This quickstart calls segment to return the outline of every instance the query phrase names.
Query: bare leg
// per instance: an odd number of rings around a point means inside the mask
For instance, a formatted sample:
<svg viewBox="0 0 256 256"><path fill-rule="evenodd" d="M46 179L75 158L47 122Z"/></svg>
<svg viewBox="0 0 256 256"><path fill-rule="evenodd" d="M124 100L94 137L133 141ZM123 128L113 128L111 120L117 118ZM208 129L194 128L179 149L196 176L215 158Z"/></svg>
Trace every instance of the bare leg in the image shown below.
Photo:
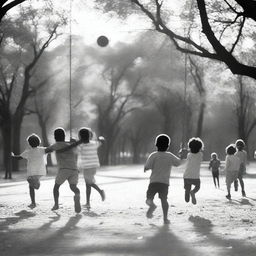
<svg viewBox="0 0 256 256"><path fill-rule="evenodd" d="M33 187L29 186L29 190L31 201L31 205L30 203L29 207L32 208L36 207L35 198L35 191Z"/></svg>
<svg viewBox="0 0 256 256"><path fill-rule="evenodd" d="M185 201L188 202L189 202L190 198L191 184L187 185L185 187Z"/></svg>
<svg viewBox="0 0 256 256"><path fill-rule="evenodd" d="M246 196L244 188L244 183L243 178L244 177L240 176L238 177L242 192L242 195L245 197Z"/></svg>
<svg viewBox="0 0 256 256"><path fill-rule="evenodd" d="M227 199L231 199L230 188L231 188L231 184L227 184L227 190L228 194L226 196Z"/></svg>
<svg viewBox="0 0 256 256"><path fill-rule="evenodd" d="M169 206L168 201L165 199L161 199L162 208L163 212L163 216L164 222L165 224L169 224L168 216L168 212Z"/></svg>
<svg viewBox="0 0 256 256"><path fill-rule="evenodd" d="M220 188L219 181L219 174L216 178L217 180L218 188Z"/></svg>
<svg viewBox="0 0 256 256"><path fill-rule="evenodd" d="M192 203L195 204L197 203L195 195L199 190L200 188L200 181L198 184L197 182L193 190L192 189L190 193L191 197Z"/></svg>
<svg viewBox="0 0 256 256"><path fill-rule="evenodd" d="M54 205L52 209L52 210L56 210L59 209L59 187L61 186L55 183L53 191L54 199Z"/></svg>
<svg viewBox="0 0 256 256"><path fill-rule="evenodd" d="M90 202L91 188L91 184L86 183L86 204L89 208L90 206Z"/></svg>
<svg viewBox="0 0 256 256"><path fill-rule="evenodd" d="M74 202L75 212L77 213L81 212L80 197L80 191L77 186L76 184L70 184L70 189L75 193L74 198Z"/></svg>
<svg viewBox="0 0 256 256"><path fill-rule="evenodd" d="M217 177L213 176L213 181L216 189L216 178Z"/></svg>
<svg viewBox="0 0 256 256"><path fill-rule="evenodd" d="M105 199L105 194L104 190L102 190L97 186L99 185L94 184L90 184L92 188L93 187L96 191L98 191L101 196L103 202Z"/></svg>

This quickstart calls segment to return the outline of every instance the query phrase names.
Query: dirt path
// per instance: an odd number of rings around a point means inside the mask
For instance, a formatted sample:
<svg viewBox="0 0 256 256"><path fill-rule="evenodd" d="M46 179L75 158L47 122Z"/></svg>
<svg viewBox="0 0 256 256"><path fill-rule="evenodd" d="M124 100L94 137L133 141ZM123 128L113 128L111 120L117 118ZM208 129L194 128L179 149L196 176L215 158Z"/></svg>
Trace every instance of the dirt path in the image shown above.
<svg viewBox="0 0 256 256"><path fill-rule="evenodd" d="M29 196L26 182L17 182L5 184L0 184L0 250L2 256L31 255L95 255L148 255L162 256L203 255L234 256L239 255L256 256L256 232L255 221L256 211L255 207L256 201L256 180L252 174L245 179L248 198L242 198L239 192L233 192L233 200L228 202L225 198L225 186L223 176L221 180L221 189L214 188L210 174L207 170L202 169L202 187L197 196L198 202L196 206L184 203L183 190L182 169L173 169L169 195L170 210L168 215L172 223L168 226L162 225L162 215L159 198L155 200L158 206L154 218L150 220L146 219L145 214L147 208L145 204L145 193L148 183L148 174L143 174L141 166L121 166L99 172L97 178L98 183L106 192L107 198L105 202L101 202L98 194L93 191L92 200L92 209L89 213L84 207L81 214L75 214L73 207L73 196L66 183L60 188L60 196L61 208L54 213L50 209L53 203L52 192L54 180L50 178L43 180L40 190L35 193L39 206L31 211L27 206L29 202ZM79 185L81 192L81 202L85 204L85 187L81 176Z"/></svg>

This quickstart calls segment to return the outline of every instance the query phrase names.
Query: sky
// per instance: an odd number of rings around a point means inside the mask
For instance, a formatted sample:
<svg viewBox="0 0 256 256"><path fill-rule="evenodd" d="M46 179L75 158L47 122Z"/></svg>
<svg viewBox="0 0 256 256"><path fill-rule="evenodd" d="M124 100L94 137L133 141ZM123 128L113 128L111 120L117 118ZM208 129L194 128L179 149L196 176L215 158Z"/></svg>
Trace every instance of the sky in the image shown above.
<svg viewBox="0 0 256 256"><path fill-rule="evenodd" d="M94 44L99 36L104 35L108 37L110 41L110 45L112 46L118 42L127 42L131 41L140 33L146 30L151 28L151 23L148 18L144 16L140 16L130 15L127 20L123 21L117 18L105 13L103 14L98 10L95 9L94 5L92 0L90 1L82 2L78 0L72 0L72 34L79 35L83 37L86 44ZM70 10L70 1L66 1L65 10ZM178 5L176 0L172 0L172 8L176 8ZM66 28L66 33L69 34L69 27ZM167 5L171 5L169 1L166 1ZM56 6L58 6L58 2L55 2Z"/></svg>

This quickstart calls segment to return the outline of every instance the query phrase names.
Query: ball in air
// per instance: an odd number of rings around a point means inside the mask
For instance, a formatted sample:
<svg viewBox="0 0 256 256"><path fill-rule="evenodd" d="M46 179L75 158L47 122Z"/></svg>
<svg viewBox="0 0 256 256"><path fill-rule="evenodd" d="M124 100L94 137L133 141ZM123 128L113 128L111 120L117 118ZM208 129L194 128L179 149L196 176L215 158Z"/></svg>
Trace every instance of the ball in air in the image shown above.
<svg viewBox="0 0 256 256"><path fill-rule="evenodd" d="M97 44L102 47L104 47L108 45L109 41L109 40L106 36L102 35L103 36L99 36L97 40Z"/></svg>

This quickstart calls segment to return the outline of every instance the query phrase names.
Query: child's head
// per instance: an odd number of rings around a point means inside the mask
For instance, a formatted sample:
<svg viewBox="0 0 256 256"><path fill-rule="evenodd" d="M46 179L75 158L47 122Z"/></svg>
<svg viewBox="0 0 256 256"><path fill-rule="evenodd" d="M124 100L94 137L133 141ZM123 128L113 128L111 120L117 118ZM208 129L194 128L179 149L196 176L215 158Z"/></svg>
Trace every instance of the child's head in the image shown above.
<svg viewBox="0 0 256 256"><path fill-rule="evenodd" d="M83 127L79 130L78 134L79 138L83 141L87 142L91 141L89 140L92 139L93 134L90 128Z"/></svg>
<svg viewBox="0 0 256 256"><path fill-rule="evenodd" d="M155 144L159 152L160 151L167 151L167 150L169 147L171 140L169 136L165 134L161 134L157 136L155 140Z"/></svg>
<svg viewBox="0 0 256 256"><path fill-rule="evenodd" d="M227 146L226 149L226 154L230 155L234 155L236 152L236 148L235 144L231 144Z"/></svg>
<svg viewBox="0 0 256 256"><path fill-rule="evenodd" d="M59 127L60 128L56 128L54 132L54 137L57 142L64 141L65 141L65 130L63 128Z"/></svg>
<svg viewBox="0 0 256 256"><path fill-rule="evenodd" d="M198 153L202 148L203 150L204 145L201 139L197 137L198 138L194 137L190 139L188 143L188 146L192 154L193 153Z"/></svg>
<svg viewBox="0 0 256 256"><path fill-rule="evenodd" d="M238 150L243 150L243 149L245 146L245 144L243 140L242 139L238 139L235 143L235 147L236 146Z"/></svg>
<svg viewBox="0 0 256 256"><path fill-rule="evenodd" d="M41 141L39 136L33 133L33 135L32 133L29 137L28 135L27 141L29 145L33 148L38 147L40 145Z"/></svg>
<svg viewBox="0 0 256 256"><path fill-rule="evenodd" d="M215 159L214 160L218 158L218 157L217 153L213 152L211 155L211 159Z"/></svg>

